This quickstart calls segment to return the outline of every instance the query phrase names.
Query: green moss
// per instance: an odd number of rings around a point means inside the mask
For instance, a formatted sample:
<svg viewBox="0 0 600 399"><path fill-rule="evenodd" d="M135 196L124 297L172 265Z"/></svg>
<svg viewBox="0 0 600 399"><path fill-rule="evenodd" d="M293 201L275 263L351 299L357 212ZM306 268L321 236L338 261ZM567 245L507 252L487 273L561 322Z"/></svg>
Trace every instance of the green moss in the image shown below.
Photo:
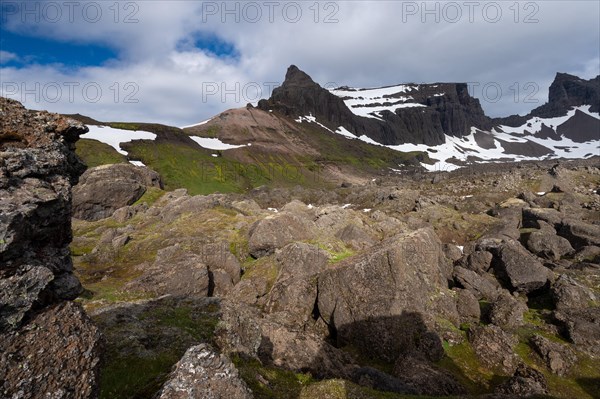
<svg viewBox="0 0 600 399"><path fill-rule="evenodd" d="M438 365L452 373L457 379L461 383L473 394L480 394L489 392L495 374L481 365L475 353L466 338L466 334L462 332L464 339L462 343L454 345L444 344L445 356L438 363Z"/></svg>
<svg viewBox="0 0 600 399"><path fill-rule="evenodd" d="M267 292L271 289L275 283L279 274L279 268L276 262L273 261L272 257L264 257L256 260L249 259L243 263L244 272L242 279L264 278L267 282Z"/></svg>
<svg viewBox="0 0 600 399"><path fill-rule="evenodd" d="M313 379L307 374L301 374L286 370L274 367L265 366L256 360L252 359L243 359L238 356L233 356L232 360L238 369L242 378L253 391L255 399L297 398L303 387L310 383ZM268 385L264 383L268 381Z"/></svg>
<svg viewBox="0 0 600 399"><path fill-rule="evenodd" d="M196 340L202 342L208 342L212 340L215 329L218 323L218 317L210 313L196 313L194 309L186 306L173 309L159 308L143 316L143 318L152 318L157 320L157 324L160 326L177 328L188 333ZM208 311L217 309L204 309L204 311Z"/></svg>
<svg viewBox="0 0 600 399"><path fill-rule="evenodd" d="M354 255L356 253L352 250L347 248L339 252L335 252L331 253L331 256L329 260L330 263L336 263L341 261Z"/></svg>
<svg viewBox="0 0 600 399"><path fill-rule="evenodd" d="M519 341L514 350L521 360L529 366L536 369L544 374L548 383L550 396L560 398L571 398L594 399L592 392L598 392L600 377L600 363L596 360L591 359L586 355L582 353L578 353L578 360L571 370L569 374L565 376L559 376L549 371L542 362L535 354L529 343L531 337L535 334L541 335L550 340L564 345L569 343L561 338L542 329L543 325L542 319L536 315L537 310L531 310L525 314L525 319L528 323L528 325L517 330Z"/></svg>
<svg viewBox="0 0 600 399"><path fill-rule="evenodd" d="M179 352L166 351L155 356L141 358L132 356L115 358L104 367L101 372L100 399L150 398L154 395L166 380L172 367L179 359L181 355Z"/></svg>
<svg viewBox="0 0 600 399"><path fill-rule="evenodd" d="M89 168L107 164L126 163L127 159L125 156L119 153L111 146L96 140L88 139L80 139L76 145L76 153L84 162Z"/></svg>
<svg viewBox="0 0 600 399"><path fill-rule="evenodd" d="M497 219L486 214L472 214L458 211L450 206L440 205L434 205L419 211L421 217L431 223L442 242L450 242L463 243L476 240L482 236L487 231L498 223Z"/></svg>
<svg viewBox="0 0 600 399"><path fill-rule="evenodd" d="M124 282L112 278L108 278L96 283L86 283L83 280L84 291L77 300L88 312L111 304L123 302L130 302L140 300L149 299L154 296L146 292L136 291L124 288Z"/></svg>
<svg viewBox="0 0 600 399"><path fill-rule="evenodd" d="M109 123L109 126L115 129L130 130L134 131L141 130L140 124L138 123L115 122L114 122L110 122L112 123Z"/></svg>
<svg viewBox="0 0 600 399"><path fill-rule="evenodd" d="M544 319L539 310L535 309L529 309L523 314L523 318L526 323L536 326L543 326L544 324Z"/></svg>
<svg viewBox="0 0 600 399"><path fill-rule="evenodd" d="M151 206L157 201L164 195L166 194L166 191L160 189L156 187L148 187L142 197L137 200L133 205L136 205L145 203L149 206Z"/></svg>
<svg viewBox="0 0 600 399"><path fill-rule="evenodd" d="M332 239L329 237L322 237L322 240L309 240L308 243L314 245L327 252L329 256L329 264L335 264L356 254L356 253L353 249L348 247L341 241L337 239Z"/></svg>

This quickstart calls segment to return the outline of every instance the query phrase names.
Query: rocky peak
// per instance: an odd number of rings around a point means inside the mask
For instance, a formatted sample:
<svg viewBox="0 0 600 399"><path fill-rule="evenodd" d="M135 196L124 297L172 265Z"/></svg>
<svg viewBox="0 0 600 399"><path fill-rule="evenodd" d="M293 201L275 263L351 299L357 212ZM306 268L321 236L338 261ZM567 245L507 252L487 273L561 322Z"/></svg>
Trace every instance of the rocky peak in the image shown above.
<svg viewBox="0 0 600 399"><path fill-rule="evenodd" d="M376 99L367 104L349 105L345 101L354 97L363 100L372 90L342 88L331 91L323 88L312 80L309 75L292 65L288 69L284 83L274 90L270 99L259 102L258 107L264 110L276 110L293 118L312 115L322 124L333 130L343 127L357 136L365 135L382 144L422 143L435 146L444 142L446 134L460 137L469 134L472 126L476 126L482 129L491 128L490 119L486 117L478 100L469 95L466 84L442 83L427 85L408 85ZM413 103L415 107L393 106L408 99ZM382 89L394 91L394 87ZM365 109L369 115L363 116ZM380 111L382 107L390 109Z"/></svg>
<svg viewBox="0 0 600 399"><path fill-rule="evenodd" d="M549 91L549 99L548 104L550 109L564 113L571 107L575 106L588 105L592 106L591 112L599 112L600 102L600 75L594 79L586 80L580 78L576 76L565 73L557 73L555 79L551 85Z"/></svg>
<svg viewBox="0 0 600 399"><path fill-rule="evenodd" d="M545 118L550 118L564 116L572 107L576 107L584 105L590 105L590 112L600 112L600 75L593 79L588 80L582 79L574 75L558 72L555 78L549 89L548 102L534 109L528 114L524 116L514 115L508 117L495 119L494 122L498 124L512 126L519 126L525 123L530 119L534 117Z"/></svg>
<svg viewBox="0 0 600 399"><path fill-rule="evenodd" d="M318 86L318 84L314 82L310 76L301 70L295 65L291 65L288 69L286 75L285 80L283 84L285 86L299 86L303 87L310 86Z"/></svg>

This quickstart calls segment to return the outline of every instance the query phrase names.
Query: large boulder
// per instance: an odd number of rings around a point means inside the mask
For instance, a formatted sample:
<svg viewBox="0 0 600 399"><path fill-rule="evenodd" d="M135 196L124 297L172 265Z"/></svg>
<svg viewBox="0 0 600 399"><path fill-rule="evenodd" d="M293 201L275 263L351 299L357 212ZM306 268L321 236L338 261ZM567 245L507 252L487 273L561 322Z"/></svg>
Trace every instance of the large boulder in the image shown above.
<svg viewBox="0 0 600 399"><path fill-rule="evenodd" d="M184 251L177 245L158 250L155 262L151 265L144 263L137 267L142 270L142 275L128 284L129 288L141 291L150 292L157 295L174 295L197 296L205 297L212 294L211 280L208 269L200 256Z"/></svg>
<svg viewBox="0 0 600 399"><path fill-rule="evenodd" d="M547 208L523 208L522 212L523 226L530 228L541 228L539 221L542 221L550 225L555 227L560 225L565 215L555 209Z"/></svg>
<svg viewBox="0 0 600 399"><path fill-rule="evenodd" d="M249 234L249 240L248 244L250 253L253 257L257 258L272 254L275 250L283 247L288 244L297 241L301 241L310 238L314 225L312 221L307 218L295 214L284 212L278 214L269 216L256 222L250 229Z"/></svg>
<svg viewBox="0 0 600 399"><path fill-rule="evenodd" d="M338 345L352 344L369 355L393 362L402 353L415 348L415 338L428 329L424 319L437 316L458 322L458 315L440 265L445 261L440 240L431 229L427 228L394 237L373 248L366 254L343 261L335 268L321 273L318 283L318 311L320 316L328 325Z"/></svg>
<svg viewBox="0 0 600 399"><path fill-rule="evenodd" d="M551 272L517 242L512 240L508 240L503 242L494 252L494 257L493 266L496 274L506 287L512 291L527 293L543 287L549 279Z"/></svg>
<svg viewBox="0 0 600 399"><path fill-rule="evenodd" d="M394 366L393 373L396 377L414 389L419 395L444 396L458 395L467 394L466 390L451 373L418 356L409 356L401 356Z"/></svg>
<svg viewBox="0 0 600 399"><path fill-rule="evenodd" d="M558 260L563 256L573 252L574 250L569 241L563 237L557 236L554 232L542 231L537 231L529 234L527 238L526 245L528 250L539 257L551 260Z"/></svg>
<svg viewBox="0 0 600 399"><path fill-rule="evenodd" d="M488 317L490 322L506 330L514 329L523 325L524 323L524 314L528 309L527 305L522 301L509 294L508 292L504 291L492 304Z"/></svg>
<svg viewBox="0 0 600 399"><path fill-rule="evenodd" d="M556 342L551 341L543 336L535 334L537 335L532 336L529 342L531 346L537 354L543 361L549 370L558 375L566 375L577 359L577 358L572 349L566 345Z"/></svg>
<svg viewBox="0 0 600 399"><path fill-rule="evenodd" d="M586 246L600 246L600 226L589 224L579 220L564 220L557 230L558 234L568 239L574 248L579 249Z"/></svg>
<svg viewBox="0 0 600 399"><path fill-rule="evenodd" d="M141 264L136 267L143 274L127 285L131 288L160 295L168 295L214 296L222 297L229 293L235 284L239 282L241 277L241 267L238 260L230 251L229 245L224 242L218 242L199 245L191 250L184 249L183 245L177 244L158 250L155 261L151 264L147 262Z"/></svg>
<svg viewBox="0 0 600 399"><path fill-rule="evenodd" d="M554 312L554 318L561 328L562 334L570 341L576 345L579 349L588 353L594 356L600 356L600 308L589 308L587 309L565 309Z"/></svg>
<svg viewBox="0 0 600 399"><path fill-rule="evenodd" d="M302 327L310 323L314 316L314 309L317 296L317 280L315 276L326 268L328 260L328 253L315 246L303 243L291 243L276 253L276 259L279 266L279 274L276 281L268 295L266 304L264 308L268 313L278 313L286 320L288 325L295 325Z"/></svg>
<svg viewBox="0 0 600 399"><path fill-rule="evenodd" d="M483 366L491 370L495 370L506 375L510 375L514 373L518 365L518 357L513 351L518 342L516 337L506 332L499 327L494 325L488 325L486 326L477 326L470 329L468 337L473 349Z"/></svg>
<svg viewBox="0 0 600 399"><path fill-rule="evenodd" d="M545 376L539 371L520 363L513 376L495 389L496 393L520 397L530 397L536 395L544 395L548 393L548 385Z"/></svg>
<svg viewBox="0 0 600 399"><path fill-rule="evenodd" d="M392 376L372 367L365 366L367 367L357 367L352 370L350 374L349 379L359 385L380 391L414 395L420 392L405 378L401 379Z"/></svg>
<svg viewBox="0 0 600 399"><path fill-rule="evenodd" d="M490 269L493 257L491 253L487 251L475 251L468 255L466 262L466 268L481 274L486 272Z"/></svg>
<svg viewBox="0 0 600 399"><path fill-rule="evenodd" d="M242 399L249 399L253 398L252 392L240 376L233 363L225 356L218 353L207 344L201 344L196 346L189 348L175 367L175 369L156 397L160 399L219 399L223 398Z"/></svg>
<svg viewBox="0 0 600 399"><path fill-rule="evenodd" d="M572 308L586 308L597 299L592 291L567 275L561 274L551 287L551 295L557 310Z"/></svg>
<svg viewBox="0 0 600 399"><path fill-rule="evenodd" d="M454 279L458 286L470 291L478 299L485 299L489 301L495 300L501 291L501 288L497 281L488 273L484 273L480 275L473 271L464 268L460 266L454 267Z"/></svg>
<svg viewBox="0 0 600 399"><path fill-rule="evenodd" d="M477 297L470 291L466 289L455 289L457 292L457 310L462 322L479 322L481 315L481 311L479 303Z"/></svg>
<svg viewBox="0 0 600 399"><path fill-rule="evenodd" d="M372 234L369 234L364 228L360 227L352 223L347 225L343 228L336 232L335 237L339 238L343 242L347 245L358 250L365 249L373 245L376 241Z"/></svg>
<svg viewBox="0 0 600 399"><path fill-rule="evenodd" d="M318 378L349 378L352 369L356 367L353 359L350 355L326 342L322 337L300 329L289 327L282 323L273 319L272 315L262 314L258 309L239 303L224 301L221 308L222 312L221 320L215 334L215 342L223 354L238 354L260 360L262 363L299 371L309 372Z"/></svg>
<svg viewBox="0 0 600 399"><path fill-rule="evenodd" d="M155 172L145 167L139 167L129 164L114 164L112 165L104 165L89 169L82 175L78 184L73 188L73 217L80 219L93 221L109 217L118 209L132 204L140 198L146 191L148 187L162 188L160 176Z"/></svg>

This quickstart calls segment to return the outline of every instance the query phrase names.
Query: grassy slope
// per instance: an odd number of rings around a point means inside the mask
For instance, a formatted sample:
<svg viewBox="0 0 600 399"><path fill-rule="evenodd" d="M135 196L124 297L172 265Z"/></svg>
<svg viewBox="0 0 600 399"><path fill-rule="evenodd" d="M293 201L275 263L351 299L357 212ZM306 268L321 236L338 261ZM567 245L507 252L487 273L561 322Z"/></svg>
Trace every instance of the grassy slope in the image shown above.
<svg viewBox="0 0 600 399"><path fill-rule="evenodd" d="M202 149L180 128L149 123L110 122L105 124L114 128L128 130L143 130L158 134L155 141L140 140L122 145L132 159L140 160L161 175L166 189L186 188L192 196L200 194L241 192L263 185L286 187L298 185L310 187L328 187L330 182L321 172L331 164L347 173L362 176L377 174L403 164L413 164L427 156L420 153L401 153L383 147L371 145L330 133L313 124L305 123L298 125L302 141L321 152L321 156L288 156L281 153L268 153L249 148L235 151L244 151L243 155ZM78 153L89 167L113 163L126 162L126 158L108 146L93 140L83 140L78 143ZM80 115L73 116L85 123L102 123ZM216 137L218 132L216 128L206 132L206 137Z"/></svg>
<svg viewBox="0 0 600 399"><path fill-rule="evenodd" d="M127 161L126 157L119 153L112 147L96 140L86 139L80 139L76 145L76 153L85 163L89 168L107 164L126 163Z"/></svg>

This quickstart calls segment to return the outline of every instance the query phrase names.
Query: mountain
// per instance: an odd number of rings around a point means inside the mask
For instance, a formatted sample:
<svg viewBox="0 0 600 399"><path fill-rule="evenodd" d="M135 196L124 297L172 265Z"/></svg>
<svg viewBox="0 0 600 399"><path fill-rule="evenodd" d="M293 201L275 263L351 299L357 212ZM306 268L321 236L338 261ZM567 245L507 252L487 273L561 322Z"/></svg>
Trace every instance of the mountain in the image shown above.
<svg viewBox="0 0 600 399"><path fill-rule="evenodd" d="M260 101L257 107L306 121L313 120L330 129L351 138L356 137L364 141L389 147L399 151L420 151L428 153L435 165L422 164L430 170L447 170L476 162L528 160L543 158L584 158L599 154L600 132L600 76L590 80L585 80L560 72L551 86L548 102L527 115L493 119L486 116L478 100L470 96L465 83L406 84L372 89L362 89L343 87L326 91L295 66L291 66L281 87L275 89L270 99Z"/></svg>
<svg viewBox="0 0 600 399"><path fill-rule="evenodd" d="M491 121L485 115L478 100L468 95L467 84L456 84L452 83L419 85L412 84L387 87L376 89L355 89L344 87L330 91L321 87L295 66L289 66L283 85L274 90L270 100L259 101L258 108L265 110L276 110L286 115L296 117L311 114L331 128L342 126L356 136L364 135L382 144L393 145L408 143L435 145L443 143L445 134L460 137L469 133L471 125L490 129Z"/></svg>
<svg viewBox="0 0 600 399"><path fill-rule="evenodd" d="M600 122L595 114L600 113L600 75L593 79L583 80L576 76L558 72L549 89L549 99L547 103L533 110L525 116L514 115L506 118L498 118L494 120L495 124L511 127L519 127L524 125L533 124L531 121L543 123L538 127L528 126L528 132L536 137L544 139L551 138L557 141L563 137L578 143L600 139ZM549 119L567 116L569 117L561 125L548 126L543 119ZM569 113L575 108L574 115Z"/></svg>
<svg viewBox="0 0 600 399"><path fill-rule="evenodd" d="M480 163L566 158L587 158L600 153L599 78L583 80L575 76L559 73L551 87L548 102L526 115L492 119L485 115L478 100L470 96L465 83L404 84L373 89L342 87L326 90L296 66L289 66L284 83L273 91L271 98L259 101L258 105L228 110L204 122L182 128L146 123L101 122L79 115L70 116L90 125L90 133L83 136L78 145L78 153L91 166L128 161L138 165L146 165L160 173L167 189L186 188L193 194L206 194L216 192L242 192L262 185L277 186L317 186L364 182L378 176L410 169L415 170L444 171Z"/></svg>

